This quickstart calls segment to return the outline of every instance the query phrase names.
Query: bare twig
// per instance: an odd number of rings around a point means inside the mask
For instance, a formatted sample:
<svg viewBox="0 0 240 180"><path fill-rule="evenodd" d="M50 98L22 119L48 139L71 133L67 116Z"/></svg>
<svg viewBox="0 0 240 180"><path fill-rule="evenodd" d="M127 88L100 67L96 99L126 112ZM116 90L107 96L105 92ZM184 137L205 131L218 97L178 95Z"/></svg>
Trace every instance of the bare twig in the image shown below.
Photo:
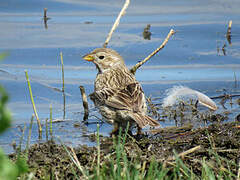
<svg viewBox="0 0 240 180"><path fill-rule="evenodd" d="M229 98L232 97L230 98L235 97L239 97L240 95L240 94L235 94L233 95L229 94L225 94L223 95L211 97L211 99L218 99L227 97Z"/></svg>
<svg viewBox="0 0 240 180"><path fill-rule="evenodd" d="M37 120L38 126L39 135L39 139L43 138L42 137L42 129L41 125L37 112L33 97L31 87L30 81L29 79L28 72L29 71L25 70L25 74L28 85L29 92L33 108L35 116Z"/></svg>
<svg viewBox="0 0 240 180"><path fill-rule="evenodd" d="M151 130L151 133L156 134L158 133L165 134L163 133L168 134L177 134L179 137L179 133L185 133L192 130L193 126L192 124L187 124L185 125L180 127L172 126L163 128L159 128Z"/></svg>
<svg viewBox="0 0 240 180"><path fill-rule="evenodd" d="M79 86L81 93L82 99L84 110L84 115L83 120L86 121L88 119L89 113L88 103L87 98L84 87L83 86Z"/></svg>
<svg viewBox="0 0 240 180"><path fill-rule="evenodd" d="M170 38L175 32L173 29L171 29L164 41L160 46L159 48L158 48L143 60L135 65L135 66L130 69L130 72L133 74L135 74L137 69L139 68L145 63L153 56L159 52L160 50L164 48Z"/></svg>
<svg viewBox="0 0 240 180"><path fill-rule="evenodd" d="M75 160L75 164L79 169L83 175L84 177L84 179L89 179L85 173L85 172L79 161L75 152L73 148L71 147L70 147L72 154L73 159Z"/></svg>
<svg viewBox="0 0 240 180"><path fill-rule="evenodd" d="M179 154L178 153L178 157L182 158L183 160L184 156L185 156L194 152L201 149L201 146L199 145L197 146L192 148ZM175 157L170 157L166 160L171 161L169 160L174 160L177 158Z"/></svg>
<svg viewBox="0 0 240 180"><path fill-rule="evenodd" d="M104 44L103 45L104 48L106 48L111 38L113 33L116 29L119 24L121 18L125 13L125 12L128 7L130 3L130 0L126 0L123 7L113 25L112 28L109 33Z"/></svg>

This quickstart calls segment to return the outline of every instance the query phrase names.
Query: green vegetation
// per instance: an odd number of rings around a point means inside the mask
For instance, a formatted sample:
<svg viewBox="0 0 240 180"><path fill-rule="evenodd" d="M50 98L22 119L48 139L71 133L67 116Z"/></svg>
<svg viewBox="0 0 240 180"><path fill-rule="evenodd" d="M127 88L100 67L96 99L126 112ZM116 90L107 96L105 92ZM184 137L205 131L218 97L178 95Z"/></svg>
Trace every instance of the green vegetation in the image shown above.
<svg viewBox="0 0 240 180"><path fill-rule="evenodd" d="M93 147L81 146L76 148L68 147L61 142L61 146L53 141L54 137L52 126L52 106L50 106L49 128L46 120L46 137L50 131L51 140L43 143L35 144L29 147L33 120L34 116L32 116L27 143L26 150L22 151L21 146L26 125L24 126L20 140L20 144L15 154L9 156L12 161L0 150L0 179L8 180L21 179L84 179L103 180L107 179L120 180L128 180L177 179L201 179L205 180L212 179L240 179L240 122L225 123L227 124L216 123L206 128L194 129L191 127L179 130L174 126L174 130L165 128L158 131L151 131L156 134L152 136L144 135L141 137L134 137L127 134L128 127L116 137L102 137L99 133L99 125L97 128L97 134L90 137L95 139L97 146ZM0 133L3 133L11 125L11 114L6 107L8 96L4 88L0 85Z"/></svg>
<svg viewBox="0 0 240 180"><path fill-rule="evenodd" d="M9 159L4 153L2 149L0 147L0 179L5 180L15 180L18 176L27 171L28 168L25 159L19 154L21 153L18 154L17 159L15 163L12 163ZM10 127L11 123L11 114L9 110L7 109L8 95L4 88L0 85L0 134L2 133ZM7 53L1 53L0 56L0 60L1 60L7 56Z"/></svg>
<svg viewBox="0 0 240 180"><path fill-rule="evenodd" d="M17 161L14 163L11 162L8 158L3 152L1 148L0 150L0 179L7 180L15 180L18 176L27 171L27 165L25 160L19 153L18 156ZM0 133L3 133L9 126L10 128L11 120L11 114L6 107L6 104L8 100L8 96L6 92L2 86L0 86L0 98L1 96L0 103Z"/></svg>
<svg viewBox="0 0 240 180"><path fill-rule="evenodd" d="M130 155L130 151L128 151L126 147L129 146L129 140L132 145L136 143L134 139L130 140L132 137L127 138L128 134L126 132L121 136L121 130L118 137L113 139L113 147L112 151L104 155L102 152L100 156L99 129L97 131L97 146L95 151L97 160L96 164L92 166L92 169L88 167L83 167L80 162L82 159L80 158L78 159L75 153L71 154L65 146L65 149L71 158L70 158L74 163L77 168L73 173L76 179L93 179L100 180L109 179L118 180L122 179L126 180L143 179L149 180L154 179L201 179L205 180L212 179L239 179L240 167L233 161L235 160L230 160L218 154L211 139L213 138L206 131L206 138L208 139L210 147L204 151L208 155L198 158L189 158L190 162L191 161L197 162L200 170L201 171L197 172L195 167L188 166L192 163L184 162L183 158L173 150L173 156L160 161L153 156L150 160L145 157L141 157L138 153ZM207 159L207 156L212 157ZM82 174L78 177L77 174ZM104 145L102 141L102 145Z"/></svg>

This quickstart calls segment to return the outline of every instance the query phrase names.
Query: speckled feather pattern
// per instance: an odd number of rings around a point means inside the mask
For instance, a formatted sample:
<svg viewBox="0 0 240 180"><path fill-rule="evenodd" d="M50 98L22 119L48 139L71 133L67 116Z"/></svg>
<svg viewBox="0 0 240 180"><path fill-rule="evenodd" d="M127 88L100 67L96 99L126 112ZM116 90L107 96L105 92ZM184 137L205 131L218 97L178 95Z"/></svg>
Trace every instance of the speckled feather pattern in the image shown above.
<svg viewBox="0 0 240 180"><path fill-rule="evenodd" d="M121 56L115 51L111 49L105 48L99 48L90 53L92 55L97 59L94 62L98 70L97 76L95 80L95 91L90 96L96 106L105 120L110 123L126 124L129 120L131 124L132 123L137 123L140 128L141 128L147 125L153 126L157 126L159 125L157 121L146 115L147 108L146 103L145 97L140 83L136 80L134 75L130 73L123 60ZM98 59L98 57L102 56L106 57L102 60Z"/></svg>

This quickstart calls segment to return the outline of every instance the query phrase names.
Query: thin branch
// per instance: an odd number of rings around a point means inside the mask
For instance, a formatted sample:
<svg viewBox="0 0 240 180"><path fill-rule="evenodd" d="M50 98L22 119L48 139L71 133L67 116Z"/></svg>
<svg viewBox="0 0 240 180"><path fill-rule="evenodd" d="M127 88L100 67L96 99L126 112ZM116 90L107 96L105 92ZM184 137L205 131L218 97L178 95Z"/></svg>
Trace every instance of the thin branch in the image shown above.
<svg viewBox="0 0 240 180"><path fill-rule="evenodd" d="M113 25L112 28L109 33L106 39L104 44L103 45L104 48L106 48L111 38L113 33L116 29L119 24L121 18L125 13L125 12L128 7L130 3L130 0L126 0L123 7Z"/></svg>
<svg viewBox="0 0 240 180"><path fill-rule="evenodd" d="M164 41L160 46L159 48L158 48L143 60L135 65L135 66L130 69L130 72L133 74L135 74L137 69L139 68L145 63L153 56L159 52L160 50L164 48L170 38L175 32L173 29L171 29Z"/></svg>
<svg viewBox="0 0 240 180"><path fill-rule="evenodd" d="M75 161L74 162L75 164L79 169L83 175L84 177L84 179L89 179L85 173L85 172L79 161L75 152L73 148L71 146L70 148L72 152L72 156Z"/></svg>
<svg viewBox="0 0 240 180"><path fill-rule="evenodd" d="M182 158L183 160L184 156L185 156L194 152L201 149L201 146L199 145L197 146L192 148L179 154L178 153L178 157ZM177 158L175 157L170 157L166 160L170 161L168 160L174 160Z"/></svg>

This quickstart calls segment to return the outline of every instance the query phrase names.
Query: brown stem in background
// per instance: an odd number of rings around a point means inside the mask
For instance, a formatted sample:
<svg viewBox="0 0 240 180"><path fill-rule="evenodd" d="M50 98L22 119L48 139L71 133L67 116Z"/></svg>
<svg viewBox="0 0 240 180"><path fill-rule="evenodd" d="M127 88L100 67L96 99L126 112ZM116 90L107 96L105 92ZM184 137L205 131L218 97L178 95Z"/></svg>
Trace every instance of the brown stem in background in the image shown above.
<svg viewBox="0 0 240 180"><path fill-rule="evenodd" d="M231 44L232 46L231 39L231 30L232 24L232 20L229 21L227 32L226 35L227 40L230 46Z"/></svg>
<svg viewBox="0 0 240 180"><path fill-rule="evenodd" d="M47 8L44 8L44 19L47 19Z"/></svg>
<svg viewBox="0 0 240 180"><path fill-rule="evenodd" d="M163 49L172 35L176 33L175 32L173 29L171 29L164 41L160 46L159 48L158 48L143 60L135 65L135 66L130 69L130 72L135 75L136 72L138 68L139 68L145 63L153 56L158 53L161 49Z"/></svg>
<svg viewBox="0 0 240 180"><path fill-rule="evenodd" d="M45 27L45 29L48 29L47 21L51 18L47 17L47 8L44 8L44 14L43 18Z"/></svg>
<svg viewBox="0 0 240 180"><path fill-rule="evenodd" d="M82 99L84 110L84 115L83 120L86 121L87 120L89 115L89 111L87 97L85 91L84 86L79 86L81 93Z"/></svg>

